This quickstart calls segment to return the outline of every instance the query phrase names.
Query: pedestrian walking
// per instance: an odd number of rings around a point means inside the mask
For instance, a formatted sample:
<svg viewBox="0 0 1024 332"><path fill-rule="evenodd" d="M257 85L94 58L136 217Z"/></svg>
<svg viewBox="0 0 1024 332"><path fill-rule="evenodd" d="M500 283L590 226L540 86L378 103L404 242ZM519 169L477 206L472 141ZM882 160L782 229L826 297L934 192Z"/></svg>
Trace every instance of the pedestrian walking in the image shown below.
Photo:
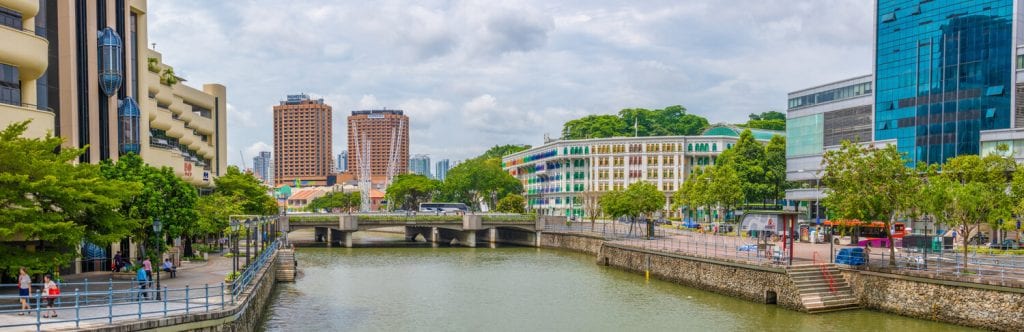
<svg viewBox="0 0 1024 332"><path fill-rule="evenodd" d="M864 250L864 260L865 266L867 266L869 262L871 251L872 246L870 241L866 242Z"/></svg>
<svg viewBox="0 0 1024 332"><path fill-rule="evenodd" d="M142 267L137 270L136 279L139 286L139 291L137 299L141 301L144 297L148 301L148 294L145 290L148 288L149 280L145 271Z"/></svg>
<svg viewBox="0 0 1024 332"><path fill-rule="evenodd" d="M51 274L46 274L44 277L44 287L42 292L46 294L47 312L48 313L44 313L42 317L46 318L53 317L58 317L57 313L54 308L55 301L60 294L59 289L56 284L51 278Z"/></svg>
<svg viewBox="0 0 1024 332"><path fill-rule="evenodd" d="M119 251L115 254L114 258L113 267L113 271L116 272L120 271L123 265L122 260L122 256L120 251Z"/></svg>
<svg viewBox="0 0 1024 332"><path fill-rule="evenodd" d="M31 309L28 303L30 301L31 291L31 278L28 274L25 267L21 267L19 270L18 284L19 288L19 297L21 305L21 310L27 310L24 312L19 312L18 316L19 315L25 315Z"/></svg>
<svg viewBox="0 0 1024 332"><path fill-rule="evenodd" d="M143 268L144 269L148 280L153 280L152 273L152 265L150 260L147 256L142 262L141 264Z"/></svg>

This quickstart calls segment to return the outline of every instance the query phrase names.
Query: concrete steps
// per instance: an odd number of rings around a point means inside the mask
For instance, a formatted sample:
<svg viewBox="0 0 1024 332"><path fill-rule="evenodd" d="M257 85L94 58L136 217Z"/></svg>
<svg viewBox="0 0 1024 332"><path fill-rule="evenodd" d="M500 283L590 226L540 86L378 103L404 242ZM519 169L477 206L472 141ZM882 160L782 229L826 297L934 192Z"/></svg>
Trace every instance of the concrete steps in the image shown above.
<svg viewBox="0 0 1024 332"><path fill-rule="evenodd" d="M296 274L296 262L293 249L278 249L278 255L275 275L278 282L294 282Z"/></svg>
<svg viewBox="0 0 1024 332"><path fill-rule="evenodd" d="M859 302L853 293L852 289L840 272L833 264L825 264L825 270L832 278L833 282L831 286L822 272L822 268L817 265L792 266L787 272L798 291L805 310L810 313L818 313L859 308Z"/></svg>

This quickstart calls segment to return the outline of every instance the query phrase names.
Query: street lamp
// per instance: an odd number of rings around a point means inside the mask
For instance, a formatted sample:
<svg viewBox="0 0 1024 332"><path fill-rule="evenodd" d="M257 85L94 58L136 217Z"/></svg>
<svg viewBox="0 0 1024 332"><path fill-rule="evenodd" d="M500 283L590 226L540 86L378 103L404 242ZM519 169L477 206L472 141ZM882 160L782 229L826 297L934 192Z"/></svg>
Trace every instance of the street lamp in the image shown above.
<svg viewBox="0 0 1024 332"><path fill-rule="evenodd" d="M162 224L158 218L154 218L152 225L153 230L157 237L157 242L158 264L162 264L162 238L161 234L162 228ZM156 299L161 301L161 295L160 288L161 290L160 275L160 269L159 266L156 270L157 281L156 282Z"/></svg>
<svg viewBox="0 0 1024 332"><path fill-rule="evenodd" d="M251 245L252 225L252 219L245 219L246 232L247 230L246 239L247 248L246 251L246 266L249 266L250 262L250 257L251 249L252 243Z"/></svg>
<svg viewBox="0 0 1024 332"><path fill-rule="evenodd" d="M237 233L240 227L240 222L237 220L230 220L230 225L232 233L233 253L233 274L237 272L238 268L238 257L239 253L238 246L238 238Z"/></svg>

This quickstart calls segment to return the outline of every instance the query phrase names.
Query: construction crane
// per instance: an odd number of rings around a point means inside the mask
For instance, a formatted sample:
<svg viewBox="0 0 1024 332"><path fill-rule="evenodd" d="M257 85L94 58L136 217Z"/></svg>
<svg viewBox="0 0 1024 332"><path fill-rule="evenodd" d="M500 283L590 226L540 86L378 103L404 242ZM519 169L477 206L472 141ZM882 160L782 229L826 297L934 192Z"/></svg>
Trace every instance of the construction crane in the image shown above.
<svg viewBox="0 0 1024 332"><path fill-rule="evenodd" d="M357 128L353 128L353 133L355 149L354 154L359 171L357 175L357 181L360 192L360 212L366 212L370 210L370 198L371 176L369 159L370 148L371 142L367 139L365 134L360 135Z"/></svg>

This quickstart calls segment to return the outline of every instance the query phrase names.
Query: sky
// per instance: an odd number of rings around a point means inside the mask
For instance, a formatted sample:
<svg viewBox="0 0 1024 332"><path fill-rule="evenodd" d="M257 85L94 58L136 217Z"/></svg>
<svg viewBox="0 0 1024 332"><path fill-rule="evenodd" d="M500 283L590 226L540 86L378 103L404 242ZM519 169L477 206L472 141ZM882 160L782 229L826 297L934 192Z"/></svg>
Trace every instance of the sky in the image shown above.
<svg viewBox="0 0 1024 332"><path fill-rule="evenodd" d="M785 109L789 92L872 72L872 1L855 0L812 0L534 1L329 1L224 1L180 0L148 2L149 41L191 86L220 82L228 87L228 164L241 165L240 150L248 168L258 151L273 151L272 108L289 94L306 93L333 106L333 155L347 148L345 119L353 109L402 109L410 118L410 154L428 154L432 160L471 158L498 144L542 144L545 133L557 138L565 121L591 114L613 114L626 107L655 109L678 104L712 122L743 123L750 113Z"/></svg>

